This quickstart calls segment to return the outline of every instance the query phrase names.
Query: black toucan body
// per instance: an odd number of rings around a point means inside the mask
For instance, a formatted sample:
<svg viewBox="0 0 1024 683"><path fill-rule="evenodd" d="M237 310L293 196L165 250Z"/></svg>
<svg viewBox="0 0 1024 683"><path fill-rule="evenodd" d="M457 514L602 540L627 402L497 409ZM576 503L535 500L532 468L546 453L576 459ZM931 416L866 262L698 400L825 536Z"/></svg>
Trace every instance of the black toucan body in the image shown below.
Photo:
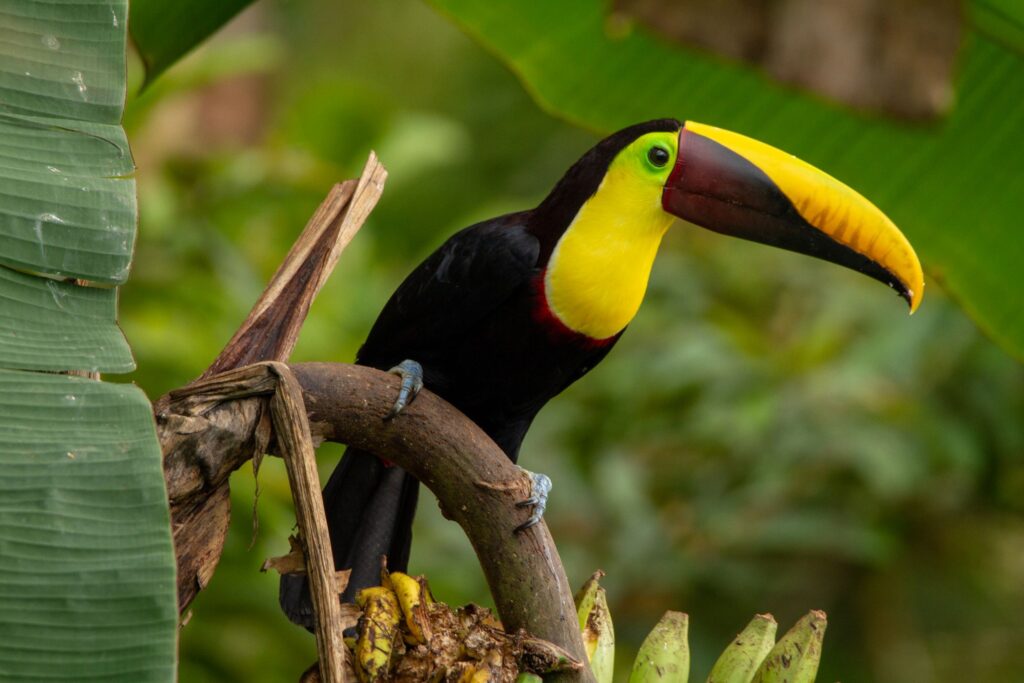
<svg viewBox="0 0 1024 683"><path fill-rule="evenodd" d="M424 385L470 417L514 462L534 417L547 402L594 367L611 350L638 309L662 235L677 217L715 231L804 253L855 269L890 285L916 310L924 288L920 265L909 243L885 215L852 189L798 159L744 136L696 123L664 119L631 126L602 140L575 163L537 208L484 221L455 234L410 274L385 305L355 361L385 371L411 358L421 365ZM336 567L353 569L345 599L379 580L380 556L386 554L390 570L406 569L419 483L410 475L368 453L349 448L323 491ZM303 575L285 575L281 587L281 605L293 621L312 626L308 594Z"/></svg>

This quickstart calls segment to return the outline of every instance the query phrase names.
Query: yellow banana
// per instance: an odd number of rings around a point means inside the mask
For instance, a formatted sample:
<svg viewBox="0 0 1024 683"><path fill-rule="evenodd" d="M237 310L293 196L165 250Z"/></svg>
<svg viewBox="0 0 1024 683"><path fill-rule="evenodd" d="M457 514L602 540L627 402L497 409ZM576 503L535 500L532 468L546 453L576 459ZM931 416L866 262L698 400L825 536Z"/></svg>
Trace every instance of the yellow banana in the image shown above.
<svg viewBox="0 0 1024 683"><path fill-rule="evenodd" d="M750 683L758 668L774 645L777 625L772 615L755 615L742 632L738 634L717 660L706 683Z"/></svg>
<svg viewBox="0 0 1024 683"><path fill-rule="evenodd" d="M429 591L425 586L425 580L421 577L413 577L400 572L393 572L390 576L391 583L400 605L408 633L407 641L413 644L423 644L429 642L432 635L426 607L430 604Z"/></svg>
<svg viewBox="0 0 1024 683"><path fill-rule="evenodd" d="M826 613L819 611L812 611L799 620L797 624L778 641L759 668L754 678L754 683L814 683L821 655L822 642L827 625Z"/></svg>
<svg viewBox="0 0 1024 683"><path fill-rule="evenodd" d="M401 620L401 611L398 599L394 592L387 587L379 586L363 589L357 594L356 603L364 610L357 627L358 636L356 642L355 655L358 672L362 683L374 683L387 675L390 665L396 639L400 635L399 624Z"/></svg>
<svg viewBox="0 0 1024 683"><path fill-rule="evenodd" d="M577 604L579 623L591 669L598 683L611 683L614 670L614 652L615 642L614 629L604 589L599 585L599 579L605 574L599 570L591 576L577 595Z"/></svg>
<svg viewBox="0 0 1024 683"><path fill-rule="evenodd" d="M651 631L640 647L629 678L629 683L687 683L689 674L690 660L688 641L688 614L668 610Z"/></svg>
<svg viewBox="0 0 1024 683"><path fill-rule="evenodd" d="M490 669L484 664L478 665L467 665L457 680L457 683L490 683L492 677Z"/></svg>

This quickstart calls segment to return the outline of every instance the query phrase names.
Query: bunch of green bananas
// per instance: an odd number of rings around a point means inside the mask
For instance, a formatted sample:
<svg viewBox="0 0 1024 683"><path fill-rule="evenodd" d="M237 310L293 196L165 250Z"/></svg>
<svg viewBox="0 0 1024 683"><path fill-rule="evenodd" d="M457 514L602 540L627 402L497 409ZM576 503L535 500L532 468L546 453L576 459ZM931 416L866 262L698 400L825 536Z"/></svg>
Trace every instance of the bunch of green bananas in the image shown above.
<svg viewBox="0 0 1024 683"><path fill-rule="evenodd" d="M817 673L823 638L827 623L825 613L812 610L776 643L775 638L777 625L772 615L756 615L721 654L707 679L707 683L813 683ZM629 683L687 683L690 675L690 654L688 642L688 616L680 612L667 611L641 645L630 674ZM598 683L612 683L614 660L614 630L604 590L598 583L603 573L597 572L585 584L576 598L580 626L591 667ZM518 681L525 683L534 680L523 676Z"/></svg>
<svg viewBox="0 0 1024 683"><path fill-rule="evenodd" d="M354 665L361 683L382 683L386 681L455 681L459 683L483 683L512 680L518 673L517 683L540 683L539 674L581 666L564 651L550 643L521 633L507 634L490 611L473 605L454 609L433 599L425 578L383 571L381 585L361 590L356 598L360 612L356 638L347 640L354 656ZM769 615L757 615L721 654L707 679L707 683L814 683L826 624L825 613L813 610L804 617L776 643L776 621ZM687 614L668 611L644 640L633 665L628 683L688 683L690 671ZM598 683L612 683L615 645L614 629L604 589L598 584L603 572L597 572L586 582L576 597L579 623L589 663Z"/></svg>

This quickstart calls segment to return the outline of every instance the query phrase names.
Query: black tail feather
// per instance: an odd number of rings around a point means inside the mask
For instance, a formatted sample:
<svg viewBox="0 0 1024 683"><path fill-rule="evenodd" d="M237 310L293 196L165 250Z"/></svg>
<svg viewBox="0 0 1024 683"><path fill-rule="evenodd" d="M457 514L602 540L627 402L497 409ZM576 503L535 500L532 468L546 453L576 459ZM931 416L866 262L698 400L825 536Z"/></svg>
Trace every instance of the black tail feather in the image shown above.
<svg viewBox="0 0 1024 683"><path fill-rule="evenodd" d="M379 584L381 555L387 555L389 571L405 571L408 563L419 484L417 480L400 468L386 466L372 454L350 448L329 478L323 494L336 569L352 568L352 574L342 600L351 601L361 588ZM313 629L313 615L308 585L305 575L293 574L281 576L279 599L282 609L290 620L309 629Z"/></svg>

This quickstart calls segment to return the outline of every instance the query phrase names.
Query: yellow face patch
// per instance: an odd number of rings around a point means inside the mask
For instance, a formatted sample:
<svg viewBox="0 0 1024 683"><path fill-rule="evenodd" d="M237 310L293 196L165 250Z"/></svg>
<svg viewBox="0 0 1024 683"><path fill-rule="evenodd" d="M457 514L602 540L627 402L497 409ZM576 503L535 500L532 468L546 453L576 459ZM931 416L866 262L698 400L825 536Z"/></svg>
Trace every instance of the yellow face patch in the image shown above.
<svg viewBox="0 0 1024 683"><path fill-rule="evenodd" d="M663 187L676 160L678 137L677 132L656 132L642 136L621 151L612 162L596 193L584 203L552 252L545 278L545 293L550 310L568 328L594 339L605 339L618 333L627 326L638 310L646 290L650 272L661 239L674 218L662 209Z"/></svg>

